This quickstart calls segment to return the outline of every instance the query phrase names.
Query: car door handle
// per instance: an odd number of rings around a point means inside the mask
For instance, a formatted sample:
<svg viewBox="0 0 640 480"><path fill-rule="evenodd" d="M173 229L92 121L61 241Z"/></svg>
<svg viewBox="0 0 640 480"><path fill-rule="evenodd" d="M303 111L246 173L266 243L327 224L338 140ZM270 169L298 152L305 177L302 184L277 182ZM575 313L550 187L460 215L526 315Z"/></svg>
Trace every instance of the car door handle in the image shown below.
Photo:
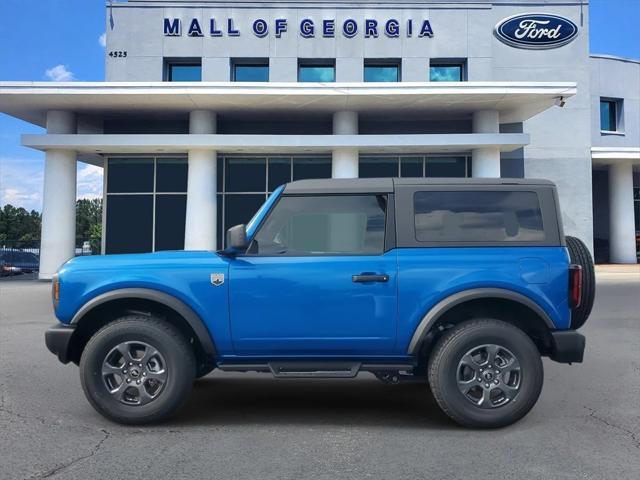
<svg viewBox="0 0 640 480"><path fill-rule="evenodd" d="M376 282L388 282L390 276L383 274L370 274L365 273L361 274L352 276L352 281L357 283Z"/></svg>

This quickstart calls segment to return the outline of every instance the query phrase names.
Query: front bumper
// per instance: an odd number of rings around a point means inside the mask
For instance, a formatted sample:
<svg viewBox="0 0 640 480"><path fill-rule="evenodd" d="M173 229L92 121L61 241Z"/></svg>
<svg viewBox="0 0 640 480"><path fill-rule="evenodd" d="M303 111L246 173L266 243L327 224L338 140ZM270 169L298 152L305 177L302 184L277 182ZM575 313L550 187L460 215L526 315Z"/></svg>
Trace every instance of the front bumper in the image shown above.
<svg viewBox="0 0 640 480"><path fill-rule="evenodd" d="M62 324L58 324L51 327L45 332L45 343L50 352L56 355L61 362L65 364L69 363L70 344L71 338L75 330L75 326L71 326Z"/></svg>
<svg viewBox="0 0 640 480"><path fill-rule="evenodd" d="M586 341L585 337L581 334L573 330L567 330L563 331L555 331L551 332L552 340L552 351L549 357L553 360L562 363L581 363L583 359Z"/></svg>

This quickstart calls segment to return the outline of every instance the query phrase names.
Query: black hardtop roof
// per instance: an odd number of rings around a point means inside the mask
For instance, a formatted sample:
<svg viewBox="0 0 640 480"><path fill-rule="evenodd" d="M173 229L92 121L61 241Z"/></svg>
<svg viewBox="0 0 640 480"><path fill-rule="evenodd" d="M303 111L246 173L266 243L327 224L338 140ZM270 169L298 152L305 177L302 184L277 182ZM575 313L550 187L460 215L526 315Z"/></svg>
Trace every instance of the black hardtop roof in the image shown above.
<svg viewBox="0 0 640 480"><path fill-rule="evenodd" d="M461 186L520 185L545 186L555 186L551 181L542 179L481 178L355 178L351 179L324 179L302 180L296 181L286 184L283 194L321 194L334 193L338 194L385 193L392 193L395 186L435 186L439 185L448 186Z"/></svg>

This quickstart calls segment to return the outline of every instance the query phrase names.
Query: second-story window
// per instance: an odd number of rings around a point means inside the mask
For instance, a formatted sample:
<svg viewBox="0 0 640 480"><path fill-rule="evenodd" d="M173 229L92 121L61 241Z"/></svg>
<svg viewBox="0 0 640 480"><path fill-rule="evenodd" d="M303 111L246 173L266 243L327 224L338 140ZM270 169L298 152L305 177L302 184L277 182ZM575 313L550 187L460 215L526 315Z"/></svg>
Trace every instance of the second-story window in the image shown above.
<svg viewBox="0 0 640 480"><path fill-rule="evenodd" d="M182 59L172 60L170 59L165 61L165 75L164 77L165 81L174 82L196 82L202 80L202 65L200 59Z"/></svg>
<svg viewBox="0 0 640 480"><path fill-rule="evenodd" d="M600 129L602 133L621 132L622 130L621 120L622 104L622 100L618 99L600 98Z"/></svg>
<svg viewBox="0 0 640 480"><path fill-rule="evenodd" d="M232 75L231 80L235 82L269 82L269 59L234 59L232 62Z"/></svg>
<svg viewBox="0 0 640 480"><path fill-rule="evenodd" d="M365 60L364 69L364 82L400 82L400 61L396 60Z"/></svg>
<svg viewBox="0 0 640 480"><path fill-rule="evenodd" d="M430 81L435 82L440 82L444 81L449 82L456 82L465 81L466 77L465 64L464 60L444 60L432 59L430 63L429 72Z"/></svg>
<svg viewBox="0 0 640 480"><path fill-rule="evenodd" d="M321 82L326 83L335 82L336 77L335 66L335 60L331 59L316 60L311 59L307 60L299 60L298 73L298 82Z"/></svg>

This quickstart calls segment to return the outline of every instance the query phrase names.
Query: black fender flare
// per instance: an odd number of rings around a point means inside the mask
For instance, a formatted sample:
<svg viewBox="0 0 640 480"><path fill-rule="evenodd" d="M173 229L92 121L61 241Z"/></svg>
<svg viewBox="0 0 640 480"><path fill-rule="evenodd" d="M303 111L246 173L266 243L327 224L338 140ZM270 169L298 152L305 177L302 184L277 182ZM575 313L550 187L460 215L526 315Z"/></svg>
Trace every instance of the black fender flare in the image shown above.
<svg viewBox="0 0 640 480"><path fill-rule="evenodd" d="M122 288L103 293L91 299L80 308L73 317L70 324L75 326L86 315L99 305L116 300L129 299L138 299L149 300L163 305L175 311L184 318L196 335L206 355L212 357L216 354L215 344L211 335L199 316L187 305L177 298L169 294L156 290L145 288Z"/></svg>
<svg viewBox="0 0 640 480"><path fill-rule="evenodd" d="M521 304L530 309L540 317L551 331L557 329L547 313L535 302L529 298L519 293L510 290L498 288L477 288L458 292L443 299L435 305L425 314L415 330L408 347L407 354L412 355L417 354L424 338L440 317L452 308L462 303L472 300L483 298L496 298L510 300Z"/></svg>

